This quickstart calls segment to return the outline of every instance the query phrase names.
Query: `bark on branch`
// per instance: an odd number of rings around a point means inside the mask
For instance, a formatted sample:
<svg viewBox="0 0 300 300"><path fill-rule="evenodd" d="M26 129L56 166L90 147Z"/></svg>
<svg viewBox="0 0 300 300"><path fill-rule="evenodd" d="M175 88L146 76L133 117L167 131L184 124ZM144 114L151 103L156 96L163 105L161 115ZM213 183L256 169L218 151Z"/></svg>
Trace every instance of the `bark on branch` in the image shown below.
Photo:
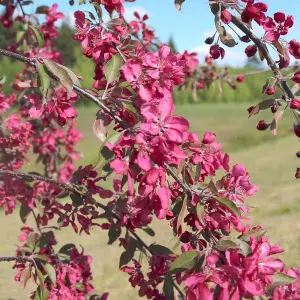
<svg viewBox="0 0 300 300"><path fill-rule="evenodd" d="M244 23L240 21L237 17L233 16L232 19L232 23L237 27L246 35L251 39L261 52L265 58L269 67L270 67L275 77L281 79L282 75L280 70L272 58L268 50L266 45L262 42L262 40L255 35ZM292 99L295 97L292 91L286 81L287 80L281 80L281 84L282 88L289 98Z"/></svg>

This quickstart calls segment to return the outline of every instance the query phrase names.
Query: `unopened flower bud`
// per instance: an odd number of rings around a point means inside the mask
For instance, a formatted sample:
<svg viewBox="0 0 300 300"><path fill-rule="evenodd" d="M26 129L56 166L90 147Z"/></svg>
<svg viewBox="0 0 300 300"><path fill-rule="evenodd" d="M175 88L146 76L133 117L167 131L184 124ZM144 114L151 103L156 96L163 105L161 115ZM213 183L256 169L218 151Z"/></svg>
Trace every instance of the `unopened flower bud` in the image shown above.
<svg viewBox="0 0 300 300"><path fill-rule="evenodd" d="M242 74L241 74L236 77L236 81L240 83L244 82L245 78L246 77Z"/></svg>
<svg viewBox="0 0 300 300"><path fill-rule="evenodd" d="M240 40L243 42L247 43L251 41L249 37L246 35L241 37L240 36Z"/></svg>
<svg viewBox="0 0 300 300"><path fill-rule="evenodd" d="M211 65L213 60L212 61L212 57L208 55L205 57L205 62L209 65Z"/></svg>
<svg viewBox="0 0 300 300"><path fill-rule="evenodd" d="M217 135L212 132L206 132L203 136L202 143L205 144L210 144L214 142L216 137L216 136Z"/></svg>
<svg viewBox="0 0 300 300"><path fill-rule="evenodd" d="M213 59L217 59L221 57L223 59L225 55L225 51L222 47L218 47L220 46L216 44L216 45L211 46L210 49L210 55L211 55Z"/></svg>
<svg viewBox="0 0 300 300"><path fill-rule="evenodd" d="M274 95L276 91L274 87L268 87L266 90L266 94L269 95Z"/></svg>
<svg viewBox="0 0 300 300"><path fill-rule="evenodd" d="M253 106L252 106L247 109L247 110L250 115L252 112L255 107Z"/></svg>
<svg viewBox="0 0 300 300"><path fill-rule="evenodd" d="M232 17L231 13L227 10L226 9L222 11L221 15L221 19L223 23L228 24L232 21Z"/></svg>
<svg viewBox="0 0 300 300"><path fill-rule="evenodd" d="M300 168L297 168L295 176L297 180L298 179L300 178Z"/></svg>
<svg viewBox="0 0 300 300"><path fill-rule="evenodd" d="M294 125L294 132L296 136L300 138L300 125Z"/></svg>
<svg viewBox="0 0 300 300"><path fill-rule="evenodd" d="M300 109L300 99L294 99L290 101L290 108L293 109Z"/></svg>
<svg viewBox="0 0 300 300"><path fill-rule="evenodd" d="M299 71L294 74L294 75L291 79L295 82L299 84L300 82L300 71Z"/></svg>
<svg viewBox="0 0 300 300"><path fill-rule="evenodd" d="M250 46L246 47L245 52L248 57L251 57L255 55L257 51L257 46L255 45L248 45Z"/></svg>
<svg viewBox="0 0 300 300"><path fill-rule="evenodd" d="M180 240L182 243L188 243L190 240L192 236L192 234L190 232L186 231L181 235Z"/></svg>
<svg viewBox="0 0 300 300"><path fill-rule="evenodd" d="M266 130L269 126L269 124L268 124L263 120L259 121L259 122L256 128L261 131L262 131Z"/></svg>
<svg viewBox="0 0 300 300"><path fill-rule="evenodd" d="M274 113L276 113L278 110L279 106L277 105L273 105L271 108L271 112Z"/></svg>
<svg viewBox="0 0 300 300"><path fill-rule="evenodd" d="M206 37L205 43L209 45L211 45L214 41L214 37L208 37L207 39Z"/></svg>

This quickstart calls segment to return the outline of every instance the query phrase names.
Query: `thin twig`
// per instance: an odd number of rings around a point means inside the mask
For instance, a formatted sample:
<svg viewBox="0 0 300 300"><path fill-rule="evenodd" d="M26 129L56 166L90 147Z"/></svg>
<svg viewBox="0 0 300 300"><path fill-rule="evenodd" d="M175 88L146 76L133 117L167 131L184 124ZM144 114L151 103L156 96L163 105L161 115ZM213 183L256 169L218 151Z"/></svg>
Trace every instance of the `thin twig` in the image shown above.
<svg viewBox="0 0 300 300"><path fill-rule="evenodd" d="M37 228L40 234L42 234L42 231L39 223L35 212L34 211L33 209L32 212L34 219L36 223Z"/></svg>
<svg viewBox="0 0 300 300"><path fill-rule="evenodd" d="M265 58L269 67L270 67L272 71L276 78L282 78L282 75L279 69L274 61L271 56L266 45L262 42L262 40L257 37L244 23L240 21L237 17L233 16L232 19L232 23L236 26L252 40L259 49ZM281 83L283 89L288 96L288 97L292 99L294 98L294 94L285 80L282 80Z"/></svg>
<svg viewBox="0 0 300 300"><path fill-rule="evenodd" d="M25 12L22 4L20 0L17 1L19 2L17 2L20 8L24 18L25 16L26 18L26 13Z"/></svg>
<svg viewBox="0 0 300 300"><path fill-rule="evenodd" d="M0 257L0 262L9 262L13 261L22 262L30 262L34 263L34 259L29 257L23 256L10 256L8 257Z"/></svg>
<svg viewBox="0 0 300 300"><path fill-rule="evenodd" d="M25 179L31 179L45 182L53 184L58 186L68 191L75 193L84 199L86 195L77 190L74 186L66 184L63 184L59 182L49 178L37 175L20 172L11 171L7 170L0 170L0 175L10 175L18 178ZM130 230L128 230L129 232L141 245L150 255L154 255L154 253L152 252L150 247L140 238L138 234ZM114 218L119 221L121 221L121 220L120 216L113 212L111 212L109 208L103 204L98 202L96 202L96 206L102 208L105 212L109 211ZM176 284L174 281L174 286L178 292L181 296L185 296L184 295L180 289ZM15 257L11 257L11 259L5 261L11 261L16 260ZM28 259L30 258L26 257L26 261L33 261L34 263L33 259ZM17 258L20 260L21 262L21 258ZM0 260L1 262L1 257Z"/></svg>
<svg viewBox="0 0 300 300"><path fill-rule="evenodd" d="M32 180L41 181L58 186L64 190L73 191L74 189L72 186L59 182L53 179L49 178L39 175L21 172L17 172L8 170L0 170L0 175L10 175L17 178L23 179L28 179Z"/></svg>
<svg viewBox="0 0 300 300"><path fill-rule="evenodd" d="M130 128L130 125L125 122L111 110L102 102L96 97L83 89L76 85L73 86L73 87L75 91L86 97L91 100L100 107L107 113L119 124L124 128L126 129ZM0 50L0 55L6 56L17 60L30 65L33 67L36 67L35 62L32 60L16 53L9 51L1 49ZM178 184L183 188L185 192L190 193L189 189L187 189L185 184L177 177L179 176L174 176L174 172L172 172L171 175Z"/></svg>
<svg viewBox="0 0 300 300"><path fill-rule="evenodd" d="M100 107L108 114L118 123L124 128L129 128L131 127L106 106L100 99L76 85L73 86L73 87L75 91L86 97ZM16 53L2 49L0 49L0 55L6 56L8 57L22 62L36 68L36 65L34 61L30 59Z"/></svg>
<svg viewBox="0 0 300 300"><path fill-rule="evenodd" d="M80 196L80 197L85 198L85 194L77 190L74 186L66 184L63 184L59 182L49 178L42 176L31 174L6 170L0 170L0 175L8 175L25 180L23 179L28 179L46 182L46 183L50 183L54 185L56 185L67 191L75 193ZM150 254L152 254L150 250L150 249L140 237L135 233L131 231L129 232L148 250ZM105 211L108 211L109 209L108 207L101 203L97 202L96 205ZM112 212L111 212L113 217L117 219L119 221L121 221L121 219L116 213Z"/></svg>
<svg viewBox="0 0 300 300"><path fill-rule="evenodd" d="M181 183L181 185L188 195L191 196L193 195L193 190L180 179L168 164L165 164L167 170L170 175L178 182L180 181Z"/></svg>

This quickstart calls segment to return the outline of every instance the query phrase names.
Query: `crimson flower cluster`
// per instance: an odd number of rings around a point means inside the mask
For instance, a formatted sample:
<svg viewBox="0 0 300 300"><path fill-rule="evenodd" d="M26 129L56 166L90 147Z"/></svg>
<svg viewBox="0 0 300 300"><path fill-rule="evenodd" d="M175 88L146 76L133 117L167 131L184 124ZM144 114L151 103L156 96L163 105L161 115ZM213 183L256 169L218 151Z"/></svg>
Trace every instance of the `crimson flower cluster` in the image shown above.
<svg viewBox="0 0 300 300"><path fill-rule="evenodd" d="M129 275L129 283L138 290L139 296L159 300L176 298L175 292L189 300L202 299L235 299L265 296L273 300L299 299L299 269L288 269L275 255L284 251L276 244L272 246L261 226L251 227L247 224L249 209L245 200L258 191L257 185L252 184L248 172L242 164L231 165L229 155L224 153L213 132L206 132L201 139L190 129L188 120L174 114L175 108L172 97L174 89L192 81L193 91L208 86L215 79L224 79L235 89L235 83L226 70L217 75L211 59L223 58L225 50L217 44L212 45L204 67L200 67L195 53L172 53L170 47L162 43L157 43L154 32L146 24L148 17L135 13L135 20L128 23L124 18L123 0L92 0L100 22L89 22L84 11L75 11L76 32L73 38L81 43L84 55L95 63L94 90L80 92L101 106L93 129L103 141L98 166L88 165L75 169L74 162L81 157L75 148L81 137L72 120L78 116L74 105L78 99L77 76L68 69L61 66L62 59L53 46L53 38L57 37L56 22L64 17L54 4L51 8L39 7L45 14L45 22L37 29L28 31L8 48L22 53L22 60L28 63L13 85L17 93L23 93L20 101L14 93L7 97L0 93L0 110L3 123L0 132L0 141L3 151L0 161L0 204L7 214L14 213L19 202L21 219L24 224L21 230L14 268L18 271L14 280L26 283L31 276L38 286L30 298L39 299L107 299L107 292L101 296L93 295L91 267L92 258L72 244L65 245L57 251L55 235L48 226L56 222L55 230L70 226L78 234L89 234L92 228L108 231L109 244L119 241L124 251L120 258L120 269ZM293 18L277 12L273 18L266 16L268 8L266 4L252 0L242 0L242 11L239 1L210 1L220 39L226 46L234 46L234 41L224 33L225 25L235 22L235 16L228 11L235 9L241 13L241 25L254 21L264 28L266 33L261 41L265 46L271 43L281 51L277 44L293 25ZM171 249L158 244L146 245L137 234L141 229L153 235L149 226L154 218L168 221L174 236L179 242L179 249ZM44 168L44 174L15 172L22 168L31 151ZM281 101L272 100L249 109L250 116L269 106L276 114ZM28 46L30 50L23 51L20 44L35 40L38 30L45 40L40 48ZM23 3L19 1L6 9L0 21L7 27L11 26L13 8ZM267 83L264 92L270 95L275 93L274 86L281 87L283 80L277 77L274 85ZM300 47L294 39L287 46L290 54L297 57ZM117 12L119 16L103 23L101 6L109 13ZM295 97L287 100L291 110L299 110L300 100ZM271 125L261 120L258 129L274 128L279 117ZM254 55L260 45L249 45L246 50L248 56ZM4 116L15 103L20 105L19 111ZM107 133L112 124L117 137L114 142ZM280 65L287 65L289 58L280 52ZM28 217L33 217L37 227L26 226ZM146 257L148 272L143 265L143 259L137 260L137 253ZM300 81L298 71L291 78L297 85ZM25 18L18 18L18 22L25 24L30 21ZM240 37L243 42L250 42L250 36ZM235 78L237 82L243 82L244 76L240 75ZM295 133L300 136L300 126L296 124ZM213 44L214 36L206 42ZM37 91L37 86L41 88L42 96ZM183 1L174 1L179 7Z"/></svg>

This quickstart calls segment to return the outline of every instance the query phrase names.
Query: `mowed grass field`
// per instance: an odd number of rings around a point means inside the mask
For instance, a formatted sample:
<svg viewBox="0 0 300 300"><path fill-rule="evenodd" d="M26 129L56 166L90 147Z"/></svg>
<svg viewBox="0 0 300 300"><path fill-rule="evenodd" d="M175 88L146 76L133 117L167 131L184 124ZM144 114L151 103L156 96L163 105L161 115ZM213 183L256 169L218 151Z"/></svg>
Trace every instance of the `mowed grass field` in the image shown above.
<svg viewBox="0 0 300 300"><path fill-rule="evenodd" d="M261 224L266 228L273 243L278 243L287 250L281 256L289 266L293 265L300 266L300 195L298 194L300 181L295 180L294 174L298 163L295 153L300 149L298 140L293 135L291 131L291 123L288 113L285 117L279 129L278 136L274 137L270 132L259 132L254 128L259 120L273 118L270 112L264 112L248 121L247 114L247 108L251 105L245 104L211 104L180 106L176 109L176 113L190 119L191 129L201 135L206 131L212 131L216 133L219 141L223 144L223 148L231 157L231 164L238 163L243 163L249 171L253 183L257 184L260 189L256 196L249 198L247 203L256 207L251 210L252 219L249 223L254 225ZM127 274L122 273L118 270L119 256L121 252L116 242L112 247L107 245L107 233L95 227L90 236L84 234L80 237L71 230L67 229L56 233L59 243L65 243L72 242L85 248L85 253L90 254L94 260L92 265L94 276L93 282L97 292L101 293L106 291L110 292L110 299L138 299L137 292L130 287ZM94 136L92 127L97 109L96 107L81 107L79 111L78 126L82 131L84 136L78 148L84 155L83 159L77 164L95 163L100 143ZM17 238L21 224L18 214L7 216L1 210L0 227L0 256L14 255L15 246L18 242ZM32 284L24 291L19 284L14 282L15 270L11 270L12 263L0 263L0 299L28 299ZM173 242L167 237L171 236L171 230L166 222L154 222L152 226L157 231L156 242L168 244ZM26 170L32 170L36 168L35 164L26 166ZM153 239L145 237L146 242L150 243Z"/></svg>

